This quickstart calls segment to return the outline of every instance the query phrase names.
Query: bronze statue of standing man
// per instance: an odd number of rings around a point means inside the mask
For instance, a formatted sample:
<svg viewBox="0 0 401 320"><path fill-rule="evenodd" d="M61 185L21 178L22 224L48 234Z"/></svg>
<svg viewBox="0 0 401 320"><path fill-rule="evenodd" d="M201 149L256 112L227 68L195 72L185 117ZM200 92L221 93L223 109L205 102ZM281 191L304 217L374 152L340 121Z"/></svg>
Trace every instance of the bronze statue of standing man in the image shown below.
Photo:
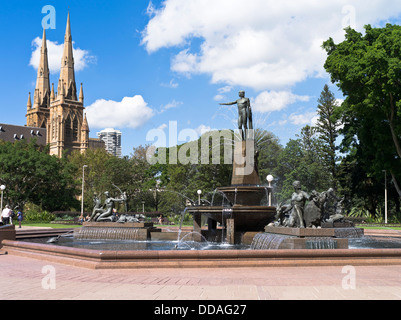
<svg viewBox="0 0 401 320"><path fill-rule="evenodd" d="M240 99L237 100L233 102L227 103L220 103L220 105L232 105L237 104L238 106L238 111L239 115L238 120L238 129L241 130L242 134L242 139L246 141L246 133L248 129L252 130L253 128L252 111L250 101L250 99L245 97L245 91L240 91L239 94ZM248 125L249 122L249 127Z"/></svg>

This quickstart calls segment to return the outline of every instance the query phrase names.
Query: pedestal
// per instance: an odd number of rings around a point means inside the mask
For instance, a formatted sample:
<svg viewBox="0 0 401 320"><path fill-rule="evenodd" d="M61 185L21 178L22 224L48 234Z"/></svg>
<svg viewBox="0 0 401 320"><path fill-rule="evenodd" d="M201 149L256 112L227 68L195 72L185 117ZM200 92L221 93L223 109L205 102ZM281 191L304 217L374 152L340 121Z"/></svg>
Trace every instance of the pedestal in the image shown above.
<svg viewBox="0 0 401 320"><path fill-rule="evenodd" d="M234 245L235 243L235 223L234 219L227 219L226 222L227 241L230 245Z"/></svg>
<svg viewBox="0 0 401 320"><path fill-rule="evenodd" d="M255 164L257 159L255 159L255 151L254 140L248 140L244 141L234 141L234 151L233 170L231 186L248 185L260 185L261 183L260 179L256 170L255 169Z"/></svg>
<svg viewBox="0 0 401 320"><path fill-rule="evenodd" d="M202 238L201 221L201 213L198 213L194 214L194 219L193 232L194 232L193 236L193 240L199 242L201 242Z"/></svg>

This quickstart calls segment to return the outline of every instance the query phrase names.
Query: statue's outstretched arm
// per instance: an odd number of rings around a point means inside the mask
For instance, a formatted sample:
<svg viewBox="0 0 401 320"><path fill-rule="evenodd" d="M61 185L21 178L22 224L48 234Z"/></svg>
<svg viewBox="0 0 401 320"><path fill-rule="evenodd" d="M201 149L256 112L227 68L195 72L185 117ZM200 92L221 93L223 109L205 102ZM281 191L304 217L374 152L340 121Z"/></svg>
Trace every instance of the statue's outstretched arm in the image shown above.
<svg viewBox="0 0 401 320"><path fill-rule="evenodd" d="M237 104L237 101L233 102L225 103L220 103L220 105L233 105Z"/></svg>

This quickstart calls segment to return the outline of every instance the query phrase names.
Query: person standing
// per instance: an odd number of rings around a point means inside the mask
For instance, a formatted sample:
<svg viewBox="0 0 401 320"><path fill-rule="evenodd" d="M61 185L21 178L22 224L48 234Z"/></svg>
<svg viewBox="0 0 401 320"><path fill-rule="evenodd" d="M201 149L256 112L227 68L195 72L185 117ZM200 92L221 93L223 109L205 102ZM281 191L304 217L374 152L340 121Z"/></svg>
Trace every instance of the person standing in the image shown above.
<svg viewBox="0 0 401 320"><path fill-rule="evenodd" d="M1 218L4 224L5 225L6 225L10 224L10 217L12 212L9 206L7 204L2 212L1 217Z"/></svg>
<svg viewBox="0 0 401 320"><path fill-rule="evenodd" d="M19 224L19 228L21 228L21 226L23 218L23 214L20 209L19 211L18 209L17 217Z"/></svg>

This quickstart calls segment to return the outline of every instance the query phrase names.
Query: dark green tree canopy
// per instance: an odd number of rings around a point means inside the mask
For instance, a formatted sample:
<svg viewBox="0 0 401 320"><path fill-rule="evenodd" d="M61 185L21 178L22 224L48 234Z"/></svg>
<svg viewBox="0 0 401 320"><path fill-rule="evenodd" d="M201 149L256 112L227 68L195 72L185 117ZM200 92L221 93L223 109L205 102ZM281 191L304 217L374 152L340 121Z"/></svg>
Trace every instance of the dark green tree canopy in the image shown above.
<svg viewBox="0 0 401 320"><path fill-rule="evenodd" d="M383 28L373 28L369 25L365 26L365 35L350 28L346 29L346 40L336 45L331 38L322 45L329 55L325 64L326 69L331 75L332 81L337 84L346 98L339 111L342 116L344 122L342 151L348 153L352 152L358 158L358 162L368 174L380 178L383 169L391 172L394 182L401 177L400 163L401 153L400 139L401 131L401 26L388 24Z"/></svg>

